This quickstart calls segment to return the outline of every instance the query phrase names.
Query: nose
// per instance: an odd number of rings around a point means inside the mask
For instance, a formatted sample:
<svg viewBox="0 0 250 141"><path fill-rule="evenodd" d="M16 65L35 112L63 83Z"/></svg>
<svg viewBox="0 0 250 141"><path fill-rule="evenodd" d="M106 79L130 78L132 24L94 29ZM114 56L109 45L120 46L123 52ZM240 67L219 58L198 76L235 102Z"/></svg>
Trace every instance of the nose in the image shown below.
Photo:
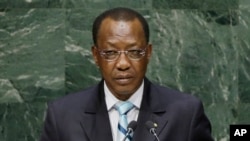
<svg viewBox="0 0 250 141"><path fill-rule="evenodd" d="M124 53L126 52L122 52L119 57L116 64L117 69L120 70L125 71L123 70L128 70L130 67L131 66L130 61L126 54Z"/></svg>

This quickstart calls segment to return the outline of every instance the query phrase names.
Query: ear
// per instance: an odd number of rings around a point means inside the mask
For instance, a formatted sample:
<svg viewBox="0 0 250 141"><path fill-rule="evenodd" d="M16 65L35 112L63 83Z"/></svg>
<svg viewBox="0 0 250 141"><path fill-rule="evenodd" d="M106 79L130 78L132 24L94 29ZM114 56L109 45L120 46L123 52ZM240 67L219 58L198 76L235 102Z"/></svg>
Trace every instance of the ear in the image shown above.
<svg viewBox="0 0 250 141"><path fill-rule="evenodd" d="M152 54L152 44L148 44L146 54L148 62L149 62L150 59Z"/></svg>
<svg viewBox="0 0 250 141"><path fill-rule="evenodd" d="M91 51L92 49L92 55L96 65L98 66L96 67L99 67L98 56L98 51L96 46L94 46L96 45L92 46Z"/></svg>

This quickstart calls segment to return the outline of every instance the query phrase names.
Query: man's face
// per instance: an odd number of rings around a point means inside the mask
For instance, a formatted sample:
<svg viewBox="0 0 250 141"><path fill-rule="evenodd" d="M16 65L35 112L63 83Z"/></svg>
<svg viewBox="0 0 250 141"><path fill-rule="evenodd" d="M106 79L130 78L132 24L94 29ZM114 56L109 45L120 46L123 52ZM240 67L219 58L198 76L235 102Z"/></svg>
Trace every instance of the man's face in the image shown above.
<svg viewBox="0 0 250 141"><path fill-rule="evenodd" d="M146 72L147 67L151 54L152 48L150 44L147 44L142 27L139 21L136 19L132 21L115 21L107 17L102 23L99 30L97 42L97 47L92 47L92 52L97 66L99 66L102 76L111 92L120 100L126 100L138 89L142 82ZM114 50L123 51L135 49L144 49L147 48L145 55L141 59L137 60L131 60L125 53L121 53L119 57L116 60L110 61L105 60L100 54L99 51L104 50Z"/></svg>

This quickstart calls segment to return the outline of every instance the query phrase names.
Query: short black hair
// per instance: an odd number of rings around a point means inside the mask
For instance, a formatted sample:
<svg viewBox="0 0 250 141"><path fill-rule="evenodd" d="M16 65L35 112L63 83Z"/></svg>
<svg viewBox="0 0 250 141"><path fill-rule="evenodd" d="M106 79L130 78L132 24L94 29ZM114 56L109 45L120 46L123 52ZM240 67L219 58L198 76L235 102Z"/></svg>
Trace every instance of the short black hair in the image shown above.
<svg viewBox="0 0 250 141"><path fill-rule="evenodd" d="M107 18L110 18L117 21L131 21L135 19L138 19L142 26L144 33L147 44L149 41L149 27L147 22L145 18L139 13L131 9L122 7L119 7L115 8L105 11L95 18L92 28L92 36L94 44L97 45L97 37L102 21Z"/></svg>

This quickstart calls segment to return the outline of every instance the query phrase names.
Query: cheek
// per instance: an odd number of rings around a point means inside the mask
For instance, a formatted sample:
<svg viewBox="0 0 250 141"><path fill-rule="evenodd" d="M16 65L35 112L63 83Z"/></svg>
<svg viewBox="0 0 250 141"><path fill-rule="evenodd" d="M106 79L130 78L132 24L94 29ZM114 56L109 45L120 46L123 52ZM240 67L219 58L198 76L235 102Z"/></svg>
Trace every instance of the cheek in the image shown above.
<svg viewBox="0 0 250 141"><path fill-rule="evenodd" d="M105 62L107 61L99 63L101 65L99 65L101 73L104 75L106 75L106 77L109 76L111 76L114 66L115 65L109 62Z"/></svg>
<svg viewBox="0 0 250 141"><path fill-rule="evenodd" d="M143 77L145 73L147 68L147 64L145 60L141 61L143 62L139 62L133 65L135 70L137 73L137 75L143 75Z"/></svg>

